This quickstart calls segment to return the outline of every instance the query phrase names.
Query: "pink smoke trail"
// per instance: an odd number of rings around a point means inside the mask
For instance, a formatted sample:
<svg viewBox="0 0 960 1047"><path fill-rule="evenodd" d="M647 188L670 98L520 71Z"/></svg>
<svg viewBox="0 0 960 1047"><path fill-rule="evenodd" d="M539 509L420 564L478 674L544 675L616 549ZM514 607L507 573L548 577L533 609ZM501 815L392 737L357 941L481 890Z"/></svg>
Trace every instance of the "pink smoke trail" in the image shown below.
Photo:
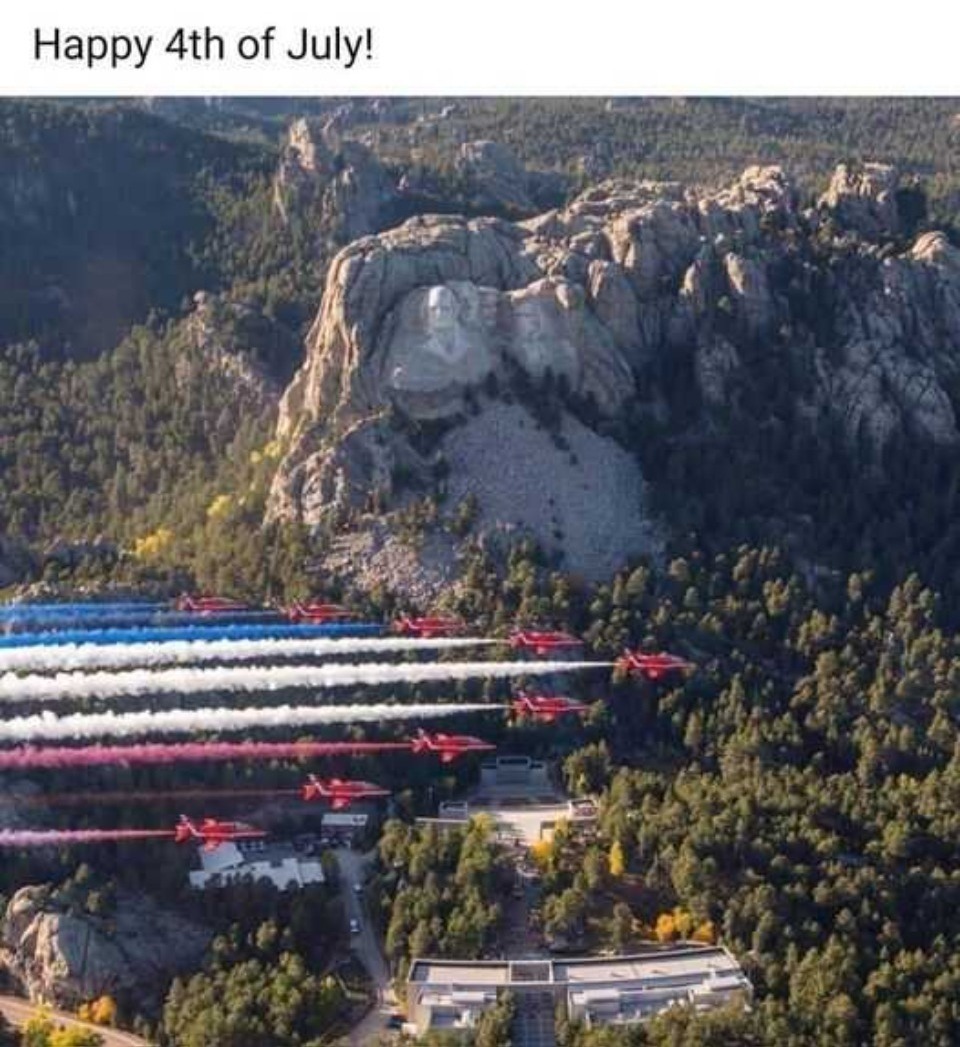
<svg viewBox="0 0 960 1047"><path fill-rule="evenodd" d="M90 830L0 830L0 848L25 848L50 846L57 847L80 844L144 840L151 839L174 839L174 832L170 830L108 830L92 829Z"/></svg>
<svg viewBox="0 0 960 1047"><path fill-rule="evenodd" d="M0 770L54 769L102 766L139 766L202 762L259 761L314 758L332 756L356 756L411 750L411 742L335 742L301 741L297 742L219 742L163 744L155 743L110 746L94 745L81 748L69 747L37 747L29 746L0 751Z"/></svg>
<svg viewBox="0 0 960 1047"><path fill-rule="evenodd" d="M230 799L245 799L302 796L302 790L290 788L251 788L246 788L158 790L117 791L57 793L18 797L14 801L19 807L60 807L87 806L136 803L187 802L198 800L211 801Z"/></svg>

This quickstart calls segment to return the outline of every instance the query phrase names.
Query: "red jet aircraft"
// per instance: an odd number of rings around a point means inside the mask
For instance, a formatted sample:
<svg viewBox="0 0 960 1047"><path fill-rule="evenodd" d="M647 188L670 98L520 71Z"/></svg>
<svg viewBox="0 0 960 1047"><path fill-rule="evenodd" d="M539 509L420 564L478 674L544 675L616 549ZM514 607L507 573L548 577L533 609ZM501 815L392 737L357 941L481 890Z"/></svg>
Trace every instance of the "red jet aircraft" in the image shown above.
<svg viewBox="0 0 960 1047"><path fill-rule="evenodd" d="M550 696L520 691L512 703L512 707L515 713L520 716L525 716L544 723L553 723L560 716L570 714L585 715L589 709L587 705L564 696Z"/></svg>
<svg viewBox="0 0 960 1047"><path fill-rule="evenodd" d="M222 821L211 818L205 818L198 825L186 816L182 815L174 831L174 840L178 843L185 843L194 841L202 843L205 849L212 851L224 843L240 840L261 839L268 834L244 822Z"/></svg>
<svg viewBox="0 0 960 1047"><path fill-rule="evenodd" d="M529 651L539 656L544 656L549 654L578 651L582 648L582 640L568 633L559 631L525 630L517 630L509 638L509 644L513 649Z"/></svg>
<svg viewBox="0 0 960 1047"><path fill-rule="evenodd" d="M355 780L345 780L336 778L321 779L311 774L302 790L302 798L307 801L322 799L329 800L333 810L339 810L349 806L355 801L385 797L390 795L389 791L370 782Z"/></svg>
<svg viewBox="0 0 960 1047"><path fill-rule="evenodd" d="M431 616L421 617L404 616L394 623L393 630L397 635L427 639L441 637L450 637L462 635L466 630L466 625L462 620L454 617Z"/></svg>
<svg viewBox="0 0 960 1047"><path fill-rule="evenodd" d="M490 751L496 749L494 745L472 736L440 733L429 734L420 728L411 742L412 753L419 754L434 753L439 755L442 763L450 763L459 756L469 752Z"/></svg>
<svg viewBox="0 0 960 1047"><path fill-rule="evenodd" d="M650 680L658 680L672 672L682 672L694 669L694 664L683 659L678 656L664 652L652 653L645 653L637 651L626 651L622 657L617 660L616 667L624 670L631 675L642 675Z"/></svg>
<svg viewBox="0 0 960 1047"><path fill-rule="evenodd" d="M180 611L202 614L232 613L249 610L249 606L239 601L224 597L214 596L204 596L194 597L187 594L179 598L176 603L176 609Z"/></svg>
<svg viewBox="0 0 960 1047"><path fill-rule="evenodd" d="M297 602L285 611L287 616L292 622L305 622L321 624L332 622L342 622L356 619L358 614L339 604L314 602L304 604Z"/></svg>

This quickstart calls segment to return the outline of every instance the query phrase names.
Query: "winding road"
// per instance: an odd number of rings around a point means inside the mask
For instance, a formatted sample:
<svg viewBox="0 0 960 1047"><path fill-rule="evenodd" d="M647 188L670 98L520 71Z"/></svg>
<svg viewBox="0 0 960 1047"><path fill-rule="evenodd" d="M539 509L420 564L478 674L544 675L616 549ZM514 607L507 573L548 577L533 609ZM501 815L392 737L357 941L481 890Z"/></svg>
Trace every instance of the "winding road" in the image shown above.
<svg viewBox="0 0 960 1047"><path fill-rule="evenodd" d="M340 872L340 881L348 920L356 920L360 928L359 934L351 934L351 948L367 972L375 988L377 1000L374 1006L353 1029L349 1036L350 1047L365 1047L376 1042L387 1029L387 1022L396 1005L387 962L382 952L376 932L366 911L362 894L355 892L353 885L364 882L371 857L346 848L339 848L335 852Z"/></svg>
<svg viewBox="0 0 960 1047"><path fill-rule="evenodd" d="M98 1026L82 1021L75 1016L64 1012L48 1009L47 1013L55 1023L69 1027L76 1027L98 1033L102 1038L104 1047L149 1047L148 1041L132 1034L114 1029ZM12 1026L18 1027L26 1023L37 1011L37 1005L22 998L4 995L0 999L0 1012Z"/></svg>

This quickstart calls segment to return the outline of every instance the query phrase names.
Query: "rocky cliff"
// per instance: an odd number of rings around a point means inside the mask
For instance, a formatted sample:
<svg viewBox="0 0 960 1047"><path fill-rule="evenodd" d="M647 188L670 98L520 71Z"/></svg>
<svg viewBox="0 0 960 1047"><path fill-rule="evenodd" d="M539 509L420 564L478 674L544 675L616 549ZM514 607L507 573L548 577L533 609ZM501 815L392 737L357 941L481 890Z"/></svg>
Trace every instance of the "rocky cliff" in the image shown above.
<svg viewBox="0 0 960 1047"><path fill-rule="evenodd" d="M274 204L284 222L303 221L309 215L312 224L332 241L343 243L374 232L380 228L396 202L395 185L375 155L360 142L341 139L337 119L324 121L300 119L291 124L274 181Z"/></svg>
<svg viewBox="0 0 960 1047"><path fill-rule="evenodd" d="M454 462L453 489L478 495L481 521L488 531L504 525L534 536L566 557L567 567L597 576L632 554L652 549L636 447L621 447L609 436L624 417L650 416L679 432L699 433L736 412L749 424L763 400L788 402L791 424L837 428L851 451L876 468L887 445L902 438L953 447L960 439L950 392L960 361L960 252L938 231L908 238L897 173L886 165L838 168L825 194L805 208L786 174L778 167L749 167L735 183L710 193L668 183L604 182L559 209L522 222L425 216L349 244L332 263L303 365L284 396L278 434L288 451L274 483L270 513L318 524L333 514L369 510L372 491L380 508L401 504L411 477L424 487ZM513 439L523 411L535 429L538 404L558 404L551 427L562 448L577 425L579 439L599 442L585 457L544 455L529 441ZM609 520L629 519L600 558L590 549L589 534L611 532ZM578 486L586 491L567 511L540 512L544 501ZM431 424L439 434L428 446L411 436ZM484 434L478 454L463 454L478 426ZM586 541L569 538L572 518L584 525ZM686 368L691 378L677 392L675 376ZM607 479L593 491L588 480L598 475Z"/></svg>
<svg viewBox="0 0 960 1047"><path fill-rule="evenodd" d="M48 887L23 887L11 898L0 926L0 963L32 999L43 999L69 1009L104 994L131 996L143 1009L159 1003L170 979L177 973L198 967L210 938L208 931L162 908L145 895L120 894L108 915L97 917L52 899Z"/></svg>

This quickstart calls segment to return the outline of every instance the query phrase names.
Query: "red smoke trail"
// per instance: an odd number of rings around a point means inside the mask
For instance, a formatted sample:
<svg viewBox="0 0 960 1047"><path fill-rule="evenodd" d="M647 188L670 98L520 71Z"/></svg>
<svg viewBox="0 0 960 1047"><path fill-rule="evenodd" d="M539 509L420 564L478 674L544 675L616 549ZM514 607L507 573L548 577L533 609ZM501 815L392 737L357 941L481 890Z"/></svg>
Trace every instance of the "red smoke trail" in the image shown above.
<svg viewBox="0 0 960 1047"><path fill-rule="evenodd" d="M113 804L171 802L188 802L196 800L213 801L227 799L236 799L302 796L302 789L280 788L249 788L162 790L113 791L48 794L14 798L14 803L18 806L36 807L53 806L59 807L108 805Z"/></svg>
<svg viewBox="0 0 960 1047"><path fill-rule="evenodd" d="M124 765L136 766L193 762L217 762L248 760L306 759L315 757L344 755L351 756L375 754L391 751L411 751L411 742L298 742L284 743L262 742L212 742L206 743L150 744L107 746L94 745L81 748L63 747L24 747L0 752L0 770L47 769Z"/></svg>
<svg viewBox="0 0 960 1047"><path fill-rule="evenodd" d="M174 839L174 832L170 830L0 830L0 848L9 847L21 848L50 846L61 847L73 844L79 844L157 839Z"/></svg>

